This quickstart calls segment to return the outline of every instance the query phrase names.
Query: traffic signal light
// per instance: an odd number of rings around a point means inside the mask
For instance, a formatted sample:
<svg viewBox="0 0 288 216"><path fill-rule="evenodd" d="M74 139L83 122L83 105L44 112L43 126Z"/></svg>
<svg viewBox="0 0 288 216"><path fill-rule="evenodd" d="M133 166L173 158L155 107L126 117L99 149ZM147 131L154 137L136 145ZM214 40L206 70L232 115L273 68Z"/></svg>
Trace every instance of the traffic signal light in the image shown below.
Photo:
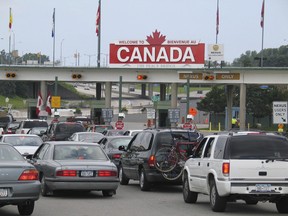
<svg viewBox="0 0 288 216"><path fill-rule="evenodd" d="M82 75L80 74L72 74L72 79L81 79L82 77Z"/></svg>
<svg viewBox="0 0 288 216"><path fill-rule="evenodd" d="M138 75L137 76L137 80L146 80L148 77L149 76L140 74Z"/></svg>
<svg viewBox="0 0 288 216"><path fill-rule="evenodd" d="M204 76L204 80L211 81L209 80L214 80L215 78L215 76L210 74L208 76L207 74Z"/></svg>
<svg viewBox="0 0 288 216"><path fill-rule="evenodd" d="M6 78L15 78L16 77L16 73L12 72L7 72L6 74Z"/></svg>

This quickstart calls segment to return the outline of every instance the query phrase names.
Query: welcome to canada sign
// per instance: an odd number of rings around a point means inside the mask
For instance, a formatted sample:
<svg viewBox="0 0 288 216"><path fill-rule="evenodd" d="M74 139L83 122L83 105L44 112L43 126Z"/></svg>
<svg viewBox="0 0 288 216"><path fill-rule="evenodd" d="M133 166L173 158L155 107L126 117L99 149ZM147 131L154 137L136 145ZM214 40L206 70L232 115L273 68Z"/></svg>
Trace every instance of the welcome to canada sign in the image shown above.
<svg viewBox="0 0 288 216"><path fill-rule="evenodd" d="M199 68L204 67L205 45L204 43L199 43L194 40L167 40L165 36L160 33L161 32L156 30L149 36L147 36L146 40L123 40L115 42L110 44L110 67L119 67L142 68Z"/></svg>

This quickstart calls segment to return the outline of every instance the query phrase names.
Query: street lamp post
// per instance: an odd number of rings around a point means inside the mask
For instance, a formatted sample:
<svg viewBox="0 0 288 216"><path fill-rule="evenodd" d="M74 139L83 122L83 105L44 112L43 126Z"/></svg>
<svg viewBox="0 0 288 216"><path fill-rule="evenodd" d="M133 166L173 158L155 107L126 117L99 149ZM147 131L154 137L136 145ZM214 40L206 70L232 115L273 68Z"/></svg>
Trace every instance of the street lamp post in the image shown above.
<svg viewBox="0 0 288 216"><path fill-rule="evenodd" d="M96 54L89 54L91 55L87 54L83 54L86 56L88 56L89 59L88 64L89 68L90 66L90 60L92 56L96 56Z"/></svg>
<svg viewBox="0 0 288 216"><path fill-rule="evenodd" d="M104 66L108 67L108 55L110 54L104 53L100 53L100 54L105 56L105 59L106 65Z"/></svg>

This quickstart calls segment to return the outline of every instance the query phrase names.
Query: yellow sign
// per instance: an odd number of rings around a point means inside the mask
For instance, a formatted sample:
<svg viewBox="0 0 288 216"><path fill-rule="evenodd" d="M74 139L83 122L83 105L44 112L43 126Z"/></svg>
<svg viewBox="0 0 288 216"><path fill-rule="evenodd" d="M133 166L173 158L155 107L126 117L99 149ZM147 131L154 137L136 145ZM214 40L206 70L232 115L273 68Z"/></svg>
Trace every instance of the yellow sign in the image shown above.
<svg viewBox="0 0 288 216"><path fill-rule="evenodd" d="M52 108L60 108L61 106L61 97L59 96L52 96L51 99L51 104Z"/></svg>
<svg viewBox="0 0 288 216"><path fill-rule="evenodd" d="M240 73L217 73L216 75L216 79L219 80L240 80Z"/></svg>
<svg viewBox="0 0 288 216"><path fill-rule="evenodd" d="M203 74L201 73L179 73L179 79L185 79L198 80L202 80Z"/></svg>

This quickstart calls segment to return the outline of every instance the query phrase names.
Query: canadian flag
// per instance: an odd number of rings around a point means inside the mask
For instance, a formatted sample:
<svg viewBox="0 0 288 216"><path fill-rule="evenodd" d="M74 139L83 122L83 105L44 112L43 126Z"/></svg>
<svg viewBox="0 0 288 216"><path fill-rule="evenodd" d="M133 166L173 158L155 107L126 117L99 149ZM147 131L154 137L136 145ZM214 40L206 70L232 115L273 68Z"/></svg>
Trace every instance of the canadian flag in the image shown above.
<svg viewBox="0 0 288 216"><path fill-rule="evenodd" d="M42 96L40 90L38 93L37 103L36 108L36 112L37 116L38 116L40 112L43 105L43 101Z"/></svg>
<svg viewBox="0 0 288 216"><path fill-rule="evenodd" d="M100 6L99 4L96 16L96 33L98 37L99 35L100 21Z"/></svg>
<svg viewBox="0 0 288 216"><path fill-rule="evenodd" d="M51 93L49 92L47 96L46 103L46 111L50 116L52 114L51 107Z"/></svg>

